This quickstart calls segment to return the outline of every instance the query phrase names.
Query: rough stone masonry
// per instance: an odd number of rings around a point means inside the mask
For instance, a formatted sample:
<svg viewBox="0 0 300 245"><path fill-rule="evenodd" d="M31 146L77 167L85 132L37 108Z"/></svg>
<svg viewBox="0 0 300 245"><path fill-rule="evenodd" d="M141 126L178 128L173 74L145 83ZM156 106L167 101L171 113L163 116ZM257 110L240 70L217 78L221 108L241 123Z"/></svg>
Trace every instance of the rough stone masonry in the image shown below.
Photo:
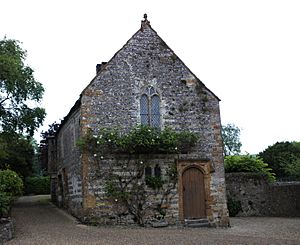
<svg viewBox="0 0 300 245"><path fill-rule="evenodd" d="M223 149L221 135L221 124L218 97L203 84L176 55L158 35L145 16L140 28L116 54L106 63L97 66L97 74L82 92L79 99L64 120L54 138L49 139L49 161L52 171L52 195L57 204L65 207L73 214L82 219L112 224L119 223L125 224L130 223L131 215L119 217L115 212L114 203L105 198L105 192L101 180L97 181L97 187L91 181L94 172L92 156L84 152L80 152L75 142L90 130L95 134L103 127L112 128L117 127L126 132L143 122L143 110L142 97L146 97L152 102L147 104L150 108L146 115L148 119L154 117L154 108L156 115L156 127L162 128L169 127L177 131L188 131L196 133L199 137L197 145L184 154L175 155L161 155L153 154L148 157L152 168L157 165L161 168L162 178L169 164L176 164L178 181L171 192L173 196L172 201L164 208L168 209L165 218L170 224L185 223L188 219L199 220L207 220L212 226L228 226L229 222L227 209L223 159ZM198 194L198 188L204 191L199 198L199 204L188 200L186 192ZM204 205L204 213L197 216L197 209L200 205ZM148 194L151 200L156 200L155 193L149 190ZM152 211L147 218L149 222L154 219L155 210ZM103 165L119 157L113 155ZM184 183L189 183L194 189L187 189ZM198 176L195 180L191 180L194 173Z"/></svg>

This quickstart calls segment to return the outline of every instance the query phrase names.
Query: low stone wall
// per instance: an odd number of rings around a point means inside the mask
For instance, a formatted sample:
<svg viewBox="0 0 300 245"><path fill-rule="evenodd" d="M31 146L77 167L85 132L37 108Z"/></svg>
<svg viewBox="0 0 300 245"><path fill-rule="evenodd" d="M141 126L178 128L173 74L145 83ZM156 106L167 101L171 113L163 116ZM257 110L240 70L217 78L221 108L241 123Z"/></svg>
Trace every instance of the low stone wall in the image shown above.
<svg viewBox="0 0 300 245"><path fill-rule="evenodd" d="M227 198L240 203L241 209L236 216L270 216L293 217L300 217L300 182L282 182L268 183L264 177L260 175L251 173L226 173L226 186Z"/></svg>
<svg viewBox="0 0 300 245"><path fill-rule="evenodd" d="M14 229L13 225L13 221L10 219L0 219L0 244L2 244L6 241L11 240L13 237Z"/></svg>

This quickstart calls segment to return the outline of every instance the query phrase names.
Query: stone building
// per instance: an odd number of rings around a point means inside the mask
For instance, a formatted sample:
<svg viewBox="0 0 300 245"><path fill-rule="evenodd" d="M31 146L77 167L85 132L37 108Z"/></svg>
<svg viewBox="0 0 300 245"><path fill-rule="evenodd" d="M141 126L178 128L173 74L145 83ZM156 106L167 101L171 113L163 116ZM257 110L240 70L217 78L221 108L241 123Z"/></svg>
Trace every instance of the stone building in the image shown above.
<svg viewBox="0 0 300 245"><path fill-rule="evenodd" d="M64 206L74 215L83 220L109 224L120 223L124 224L132 222L133 217L126 212L118 213L114 201L106 198L102 180L97 180L96 189L92 180L95 176L92 156L78 149L76 142L89 131L96 134L101 127L113 127L117 126L126 133L140 123L163 129L169 127L177 131L188 131L193 132L199 136L197 144L187 152L180 154L153 154L147 155L148 163L148 174L159 173L164 177L168 166L175 164L178 177L173 189L169 191L166 200L163 207L166 211L163 219L171 224L181 224L207 223L214 226L228 226L229 222L227 209L223 159L223 148L221 136L221 124L218 97L201 82L165 43L151 26L145 15L140 28L116 54L109 61L97 66L97 74L90 83L82 92L79 99L64 119L55 137L49 139L49 170L52 181L52 198L60 206ZM154 209L145 216L145 224L152 222L158 217ZM149 202L155 202L157 193L147 188L147 197L151 197ZM109 161L113 161L117 156L113 155L103 161L103 166Z"/></svg>

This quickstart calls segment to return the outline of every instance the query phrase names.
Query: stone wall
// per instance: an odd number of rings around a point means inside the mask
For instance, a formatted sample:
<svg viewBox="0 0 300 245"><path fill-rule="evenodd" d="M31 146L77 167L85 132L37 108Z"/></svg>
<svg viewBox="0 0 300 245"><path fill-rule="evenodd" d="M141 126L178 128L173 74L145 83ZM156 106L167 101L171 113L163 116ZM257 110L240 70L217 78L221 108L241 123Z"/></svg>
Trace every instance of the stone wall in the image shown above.
<svg viewBox="0 0 300 245"><path fill-rule="evenodd" d="M242 210L238 214L237 216L269 216L300 217L300 182L282 182L268 183L265 178L259 175L250 173L226 173L226 181L227 197L240 202Z"/></svg>
<svg viewBox="0 0 300 245"><path fill-rule="evenodd" d="M0 221L0 244L4 244L3 243L12 239L14 235L14 227L13 220L4 218L1 218Z"/></svg>
<svg viewBox="0 0 300 245"><path fill-rule="evenodd" d="M126 132L136 125L141 124L140 111L140 99L144 90L151 86L157 91L160 99L161 127L170 127L177 131L190 131L198 134L200 141L191 153L184 155L185 159L209 159L212 166L210 185L211 198L210 202L214 223L228 224L227 213L223 159L219 105L219 100L184 64L147 23L143 23L142 27L107 64L103 65L97 75L83 92L81 102L81 125L84 133L91 129L96 134L98 129L102 127L117 127ZM84 178L89 180L88 163L88 158L84 157ZM86 203L86 207L95 202L86 187L83 187L85 196L91 200Z"/></svg>
<svg viewBox="0 0 300 245"><path fill-rule="evenodd" d="M128 211L119 200L108 198L105 193L105 185L106 183L101 176L108 173L109 166L114 166L114 172L119 174L126 183L127 176L134 175L137 168L131 164L138 164L141 160L144 165L151 168L152 176L154 176L154 170L156 166L159 166L161 171L161 178L164 183L161 188L155 189L145 183L145 175L143 175L139 182L139 185L145 185L145 194L146 202L144 206L145 210L144 221L146 225L154 221L158 221L161 217L158 207L165 209L164 220L171 224L175 224L179 222L179 216L177 182L176 180L173 182L169 180L168 172L170 168L175 167L176 169L177 161L177 155L139 155L139 159L130 158L131 165L128 161L127 156L111 156L114 158L107 157L101 160L101 164L90 159L89 176L88 180L89 184L88 192L95 197L93 207L89 208L83 220L90 223L93 222L104 224L130 224L134 223L134 216L129 213ZM122 168L123 164L127 166L126 168ZM98 173L100 169L102 173ZM129 186L128 190L132 190Z"/></svg>
<svg viewBox="0 0 300 245"><path fill-rule="evenodd" d="M57 155L56 163L57 167L56 178L51 181L56 184L56 193L57 202L58 206L61 206L70 210L73 214L78 215L82 212L82 205L83 200L82 193L82 184L81 161L80 153L79 149L76 145L81 133L80 128L80 110L78 109L68 115L67 119L63 123L56 137L57 141L56 149Z"/></svg>
<svg viewBox="0 0 300 245"><path fill-rule="evenodd" d="M157 34L146 19L142 24L141 28L108 63L103 63L95 78L91 82L82 92L77 109L71 111L64 121L57 136L57 163L58 175L57 184L58 188L57 195L60 202L74 213L79 213L80 209L84 210L86 218L100 212L110 212L109 205L104 205L95 192L91 180L95 172L91 165L91 157L85 152L79 153L74 143L77 135L91 131L96 135L100 127L119 128L122 132L127 132L137 125L141 124L140 107L140 97L150 86L156 91L160 101L160 128L169 127L177 131L188 131L196 133L200 139L197 145L187 154L180 155L178 160L192 164L201 161L208 170L206 178L206 187L208 194L207 207L210 222L219 225L228 226L228 213L226 203L225 185L219 104L219 100L185 65ZM178 195L170 209L175 220L184 221L182 217L178 202L178 196L181 191L177 189L173 191ZM158 161L162 169L169 164L170 159L157 159L153 157L153 164ZM95 189L101 189L101 184Z"/></svg>

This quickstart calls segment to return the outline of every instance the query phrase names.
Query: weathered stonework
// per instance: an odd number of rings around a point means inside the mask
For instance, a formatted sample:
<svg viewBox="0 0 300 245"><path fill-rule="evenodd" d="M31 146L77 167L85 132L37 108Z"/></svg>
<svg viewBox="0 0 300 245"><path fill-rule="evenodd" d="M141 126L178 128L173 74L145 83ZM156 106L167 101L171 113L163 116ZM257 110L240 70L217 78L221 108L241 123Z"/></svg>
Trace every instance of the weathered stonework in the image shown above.
<svg viewBox="0 0 300 245"><path fill-rule="evenodd" d="M151 27L149 20L144 20L141 27L123 47L114 56L110 61L101 65L96 76L83 91L78 101L63 122L56 136L56 174L52 179L57 182L55 194L58 203L64 206L77 216L87 220L94 219L103 223L132 223L131 217L127 217L122 220L116 213L115 205L106 200L103 192L95 194L92 181L93 173L92 160L86 151L80 153L76 145L76 140L91 130L95 134L103 127L120 128L122 132L127 132L137 125L141 124L140 107L141 96L147 88L152 87L156 90L160 100L160 128L169 127L177 131L188 131L196 133L200 139L196 146L186 154L179 154L179 156L151 156L152 165L159 164L164 174L166 166L176 161L178 172L178 182L172 193L172 201L167 206L168 211L166 218L171 223L184 222L183 212L181 175L185 167L195 164L205 175L205 184L206 212L208 221L213 225L227 226L229 222L227 209L223 160L223 154L219 105L219 100L184 64ZM150 196L154 200L156 195L148 190ZM96 189L102 190L101 180ZM150 221L154 211L147 215Z"/></svg>
<svg viewBox="0 0 300 245"><path fill-rule="evenodd" d="M14 224L13 220L4 218L1 218L0 221L0 243L3 244L3 243L8 241L12 239L14 235L15 230L14 229Z"/></svg>
<svg viewBox="0 0 300 245"><path fill-rule="evenodd" d="M269 216L300 217L300 182L282 182L268 183L264 176L253 173L227 173L226 176L227 192L227 196L237 202L241 203L241 209L236 216Z"/></svg>

